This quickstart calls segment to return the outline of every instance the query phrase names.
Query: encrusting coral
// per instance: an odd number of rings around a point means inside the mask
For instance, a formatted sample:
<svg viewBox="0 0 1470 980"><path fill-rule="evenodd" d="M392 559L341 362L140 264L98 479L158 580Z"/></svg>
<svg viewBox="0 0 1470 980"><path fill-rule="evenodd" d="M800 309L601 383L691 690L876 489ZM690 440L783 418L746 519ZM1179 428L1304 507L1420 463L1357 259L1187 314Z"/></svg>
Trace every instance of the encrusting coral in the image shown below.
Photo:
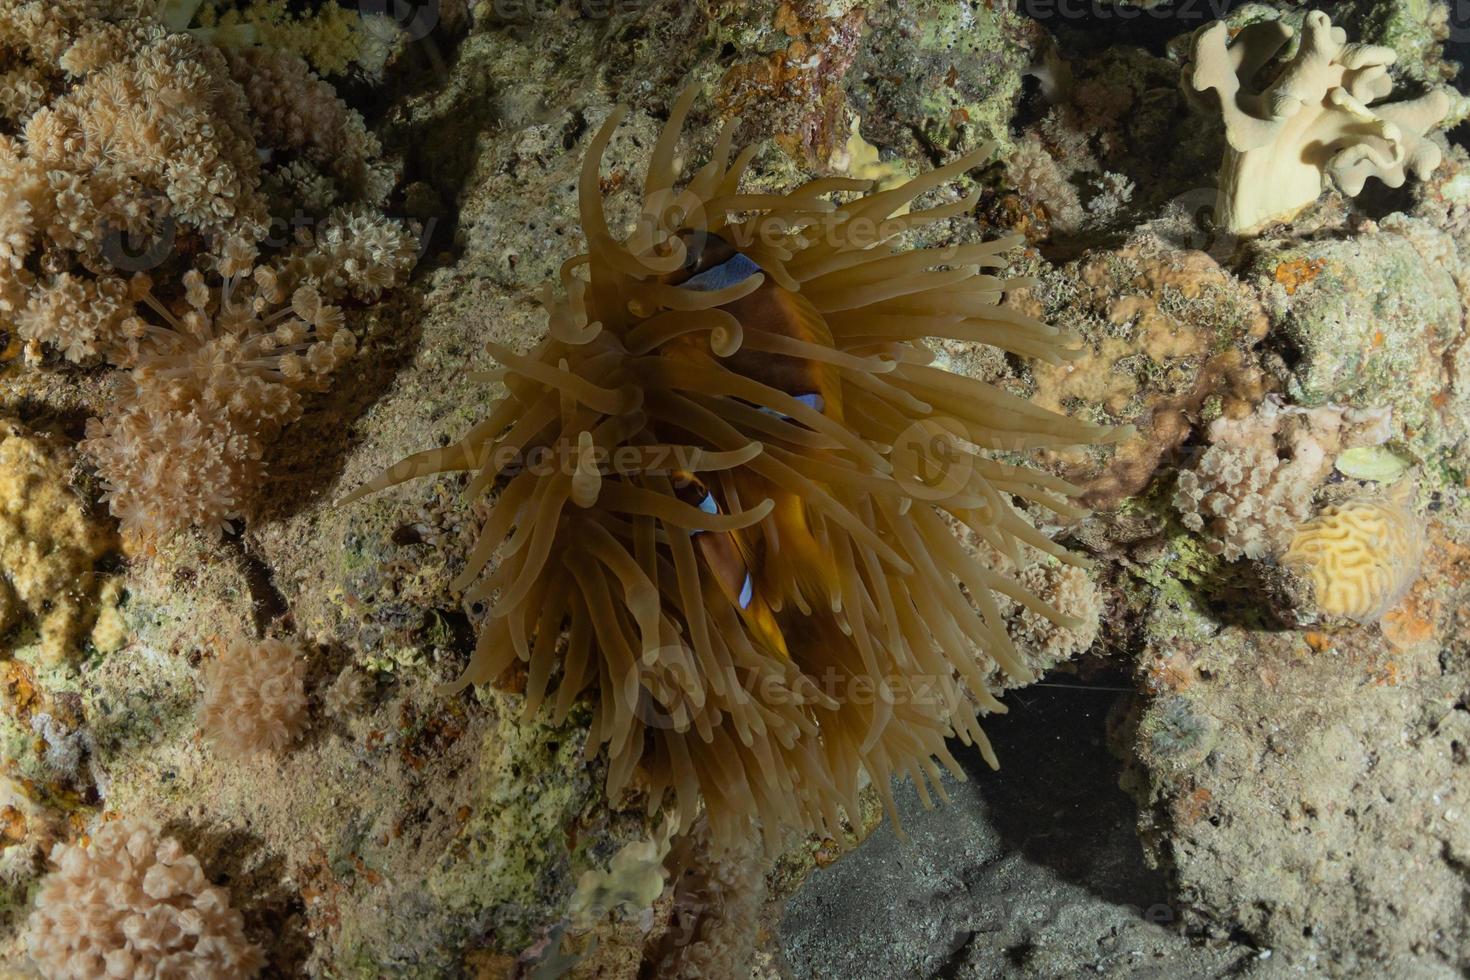
<svg viewBox="0 0 1470 980"><path fill-rule="evenodd" d="M116 535L108 524L94 519L69 483L76 456L68 448L30 432L10 420L0 419L0 650L8 633L27 619L35 622L45 660L57 663L76 653L97 621L105 587L94 566L117 546Z"/></svg>
<svg viewBox="0 0 1470 980"><path fill-rule="evenodd" d="M41 883L27 933L29 954L47 980L94 980L129 977L167 977L194 980L241 980L256 975L264 961L260 949L245 938L242 915L230 907L228 893L207 881L198 861L173 838L161 837L156 829L145 823L122 820L103 823L79 843L55 845L51 857L56 869Z"/></svg>
<svg viewBox="0 0 1470 980"><path fill-rule="evenodd" d="M1404 597L1419 575L1425 540L1424 528L1411 507L1413 484L1405 481L1384 496L1358 497L1327 507L1297 529L1281 562L1311 578L1317 606L1328 614L1367 623L1377 621Z"/></svg>
<svg viewBox="0 0 1470 980"><path fill-rule="evenodd" d="M1221 171L1217 221L1233 233L1253 233L1274 222L1289 220L1316 200L1329 183L1350 198L1359 194L1370 176L1394 188L1402 185L1410 172L1423 180L1440 164L1442 153L1425 134L1445 118L1452 106L1447 92L1436 89L1412 100L1376 105L1394 90L1388 70L1397 57L1391 48L1347 43L1346 34L1322 11L1307 12L1298 51L1263 85L1258 78L1293 38L1292 28L1277 19L1248 24L1232 37L1228 24L1219 20L1196 31L1182 81L1186 95L1223 116L1228 147Z"/></svg>
<svg viewBox="0 0 1470 980"><path fill-rule="evenodd" d="M1219 418L1208 428L1209 445L1192 468L1181 470L1173 503L1187 528L1205 534L1208 549L1230 561L1243 557L1255 560L1279 554L1297 528L1310 514L1314 494L1331 469L1334 456L1344 449L1381 444L1390 435L1389 414L1386 410L1360 410L1326 406L1314 409L1295 408L1270 398L1254 413L1239 419Z"/></svg>
<svg viewBox="0 0 1470 980"><path fill-rule="evenodd" d="M641 791L651 811L671 802L687 827L705 803L714 848L723 851L761 832L773 848L791 827L842 835L842 812L857 814L864 771L891 807L890 778L938 783L938 759L959 774L945 741L957 733L994 761L969 698L984 711L1002 710L985 680L993 663L1018 680L1032 677L1006 631L996 592L1064 625L1077 625L965 548L955 530L966 528L1021 568L1020 545L1067 556L1019 511L1015 500L1066 517L1078 514L1063 480L973 450L1013 452L1107 439L1109 430L1061 416L939 366L924 337L950 337L1055 361L1068 355L1065 333L1000 306L1004 293L1026 283L990 275L1016 238L903 251L895 241L907 231L968 214L979 194L895 217L900 208L978 167L991 153L986 146L889 191L849 178L819 178L786 193L740 193L753 146L731 158L734 125L724 127L708 161L679 187L675 149L696 89L682 95L651 154L636 229L622 242L607 228L599 165L623 113L616 110L589 143L580 180L581 221L590 250L562 266L562 298L546 290L550 336L526 355L490 345L509 393L460 442L406 459L347 499L432 472L470 471L472 498L498 488L498 501L455 587L490 607L461 685L493 682L519 659L528 665L524 708L532 714L554 694L553 715L562 720L583 693L595 692L588 753L608 747L608 798Z"/></svg>
<svg viewBox="0 0 1470 980"><path fill-rule="evenodd" d="M302 733L306 723L305 662L300 646L292 642L269 639L257 642L240 639L230 643L205 667L203 696L199 712L200 728L221 754L237 757L263 752L281 752Z"/></svg>

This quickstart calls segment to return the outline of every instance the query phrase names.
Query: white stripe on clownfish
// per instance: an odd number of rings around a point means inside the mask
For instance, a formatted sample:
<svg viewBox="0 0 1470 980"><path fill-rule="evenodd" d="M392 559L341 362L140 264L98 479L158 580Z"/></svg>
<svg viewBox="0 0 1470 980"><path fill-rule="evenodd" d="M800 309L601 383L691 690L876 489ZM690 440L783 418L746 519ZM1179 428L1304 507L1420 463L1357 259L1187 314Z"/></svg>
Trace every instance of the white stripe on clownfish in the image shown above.
<svg viewBox="0 0 1470 980"><path fill-rule="evenodd" d="M742 253L736 252L732 257L720 264L697 274L680 284L680 288L702 291L716 291L739 283L762 271L757 264Z"/></svg>

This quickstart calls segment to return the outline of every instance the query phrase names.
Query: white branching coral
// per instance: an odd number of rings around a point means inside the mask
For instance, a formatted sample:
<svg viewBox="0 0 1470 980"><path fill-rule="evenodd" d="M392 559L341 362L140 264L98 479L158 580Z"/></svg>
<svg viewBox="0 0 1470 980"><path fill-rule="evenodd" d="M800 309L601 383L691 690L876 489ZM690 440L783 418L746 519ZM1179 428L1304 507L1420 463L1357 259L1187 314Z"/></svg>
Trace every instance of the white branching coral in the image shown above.
<svg viewBox="0 0 1470 980"><path fill-rule="evenodd" d="M646 975L666 980L715 980L746 975L754 956L761 914L767 895L765 875L768 865L755 842L749 840L730 853L711 851L707 826L702 822L675 844L667 863L683 869L672 889L672 906L668 928L645 949Z"/></svg>
<svg viewBox="0 0 1470 980"><path fill-rule="evenodd" d="M1282 21L1264 21L1244 27L1232 38L1228 24L1218 20L1196 32L1183 76L1184 92L1223 116L1228 146L1220 177L1219 221L1232 233L1254 233L1272 222L1289 220L1316 200L1329 183L1351 198L1361 192L1368 177L1376 177L1392 188L1402 185L1410 172L1423 180L1440 164L1441 150L1424 135L1446 117L1451 105L1448 93L1437 89L1412 100L1376 105L1394 90L1388 70L1397 56L1390 48L1348 43L1344 30L1333 26L1326 12L1314 11L1306 15L1298 49L1293 57L1277 59L1295 33Z"/></svg>
<svg viewBox="0 0 1470 980"><path fill-rule="evenodd" d="M281 752L299 736L306 725L305 662L300 646L292 642L268 639L260 642L237 640L228 645L204 670L204 691L198 719L201 729L222 754L237 757L266 751Z"/></svg>
<svg viewBox="0 0 1470 980"><path fill-rule="evenodd" d="M1385 442L1390 432L1388 411L1380 409L1360 410L1326 406L1314 409L1295 408L1269 398L1256 413L1241 419L1218 418L1209 428L1210 445L1193 468L1180 472L1173 502L1187 528L1205 534L1207 548L1231 561L1244 557L1256 560L1280 553L1300 524L1310 515L1314 493L1331 469L1333 458L1341 450Z"/></svg>
<svg viewBox="0 0 1470 980"><path fill-rule="evenodd" d="M126 346L114 358L133 367L110 413L89 423L83 449L95 462L106 487L105 497L127 533L141 539L156 538L191 525L216 532L229 520L245 516L251 494L264 478L264 450L301 411L300 393L324 388L333 372L357 350L337 299L371 299L404 276L415 259L415 241L401 226L361 211L340 214L281 259L257 265L254 247L242 239L229 242L217 262L220 283L212 288L197 271L184 275L184 296L171 308L154 295L147 277L135 276L129 288L150 315L130 317L123 330Z"/></svg>
<svg viewBox="0 0 1470 980"><path fill-rule="evenodd" d="M1072 624L1060 624L1007 597L1001 603L1009 628L1028 664L1038 676L1060 663L1090 648L1098 635L1103 604L1102 594L1086 569L1048 559L1031 564L1017 574L1017 580L1026 590L1070 618Z"/></svg>
<svg viewBox="0 0 1470 980"><path fill-rule="evenodd" d="M130 821L105 822L80 843L55 845L51 857L56 869L42 882L26 935L31 958L47 980L91 980L95 978L162 977L217 980L242 980L257 974L264 960L260 949L246 939L242 915L231 908L227 892L206 880L199 862L173 838L163 837L151 825Z"/></svg>

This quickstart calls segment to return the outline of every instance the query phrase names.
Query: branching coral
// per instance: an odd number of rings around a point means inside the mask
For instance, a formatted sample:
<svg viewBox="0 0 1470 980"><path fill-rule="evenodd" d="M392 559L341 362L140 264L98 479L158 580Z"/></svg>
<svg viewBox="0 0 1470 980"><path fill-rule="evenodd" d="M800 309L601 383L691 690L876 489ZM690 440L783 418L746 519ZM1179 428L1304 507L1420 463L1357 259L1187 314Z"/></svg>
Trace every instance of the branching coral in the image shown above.
<svg viewBox="0 0 1470 980"><path fill-rule="evenodd" d="M298 644L270 639L258 643L239 639L231 643L205 668L203 698L199 713L199 725L220 752L229 756L244 756L264 751L280 752L300 735L306 724L306 700L304 688L305 660Z"/></svg>
<svg viewBox="0 0 1470 980"><path fill-rule="evenodd" d="M1107 430L1051 413L997 388L941 369L924 337L948 337L1057 361L1067 355L1062 332L1000 306L1005 291L1024 284L991 275L1015 239L904 251L897 242L908 231L969 213L976 195L895 217L900 208L976 168L991 152L984 147L888 192L849 178L817 179L787 193L740 193L752 147L730 160L734 126L725 126L708 162L677 186L675 150L695 90L680 98L650 158L638 225L626 241L613 237L604 214L599 164L623 112L614 112L591 141L580 180L581 216L590 251L563 266L564 299L548 294L550 336L527 355L491 345L509 393L460 442L403 460L352 497L436 471L470 470L472 497L499 487L498 501L456 586L490 608L463 684L492 682L519 659L527 663L526 710L532 713L552 696L560 719L585 690L597 692L588 751L608 746L610 799L641 790L651 810L672 802L687 827L704 801L717 850L761 832L776 846L790 826L841 834L841 811L856 815L863 771L887 799L894 775L936 782L950 734L978 742L993 761L964 688L989 712L1002 709L985 682L993 663L1020 680L1031 677L1006 631L996 592L1062 624L1078 625L963 548L954 529L964 525L1019 566L1021 544L1066 556L1018 511L1016 498L1065 517L1077 514L1062 480L983 454L1102 440Z"/></svg>
<svg viewBox="0 0 1470 980"><path fill-rule="evenodd" d="M1396 188L1412 173L1423 180L1440 164L1441 150L1424 135L1448 114L1451 103L1446 92L1437 89L1413 100L1374 105L1393 91L1388 69L1397 56L1390 48L1347 43L1345 31L1332 25L1326 12L1308 12L1297 52L1263 85L1258 79L1293 37L1293 29L1279 21L1263 21L1243 27L1233 38L1225 21L1215 22L1197 31L1183 76L1185 93L1223 115L1229 148L1220 173L1219 222L1235 233L1254 233L1272 222L1288 220L1315 201L1329 182L1349 197L1359 194L1370 176Z"/></svg>
<svg viewBox="0 0 1470 980"><path fill-rule="evenodd" d="M1413 485L1405 482L1387 496L1355 498L1326 508L1296 530L1282 563L1310 577L1318 607L1327 613L1365 623L1376 621L1401 600L1419 576L1425 537L1422 524L1411 508Z"/></svg>
<svg viewBox="0 0 1470 980"><path fill-rule="evenodd" d="M116 534L108 525L93 519L69 483L75 455L67 449L0 418L0 640L23 620L35 620L45 658L55 663L76 652L96 621L102 582L95 570L96 563L117 546Z"/></svg>
<svg viewBox="0 0 1470 980"><path fill-rule="evenodd" d="M218 980L241 980L255 975L264 961L260 949L246 939L240 912L231 909L227 892L207 882L199 862L172 838L162 837L152 826L130 821L103 823L81 843L56 845L51 855L56 868L42 883L29 924L28 945L33 962L50 980L98 980L109 977L170 977Z"/></svg>
<svg viewBox="0 0 1470 980"><path fill-rule="evenodd" d="M1239 419L1220 418L1210 425L1210 445L1193 468L1181 471L1173 502L1187 528L1206 534L1209 550L1232 561L1242 557L1258 559L1279 553L1310 512L1314 493L1331 469L1334 454L1344 449L1383 443L1389 436L1389 417L1387 411L1346 409L1328 406L1311 410L1289 407L1269 398L1255 414Z"/></svg>
<svg viewBox="0 0 1470 980"><path fill-rule="evenodd" d="M186 37L172 36L125 3L110 11L99 5L75 2L44 4L5 0L0 7L0 65L35 79L29 98L11 104L0 124L0 279L0 314L13 314L24 338L56 347L77 361L102 353L125 311L126 288L113 267L125 235L141 240L163 238L169 229L206 236L263 237L270 213L259 189L260 164L249 107L218 52Z"/></svg>
<svg viewBox="0 0 1470 980"><path fill-rule="evenodd" d="M1028 591L1073 620L1074 625L1063 625L1008 597L1001 597L1000 605L1007 618L1008 627L1029 667L1039 675L1057 664L1090 648L1097 637L1103 605L1100 591L1085 569L1056 561L1035 562L1017 575L1017 581Z"/></svg>
<svg viewBox="0 0 1470 980"><path fill-rule="evenodd" d="M171 30L186 31L215 45L230 49L242 49L255 44L298 55L320 72L339 75L357 66L371 73L379 70L402 32L398 24L387 16L370 13L368 5L319 4L315 9L302 11L282 0L253 0L246 4L208 0L164 0L160 5L160 17Z"/></svg>

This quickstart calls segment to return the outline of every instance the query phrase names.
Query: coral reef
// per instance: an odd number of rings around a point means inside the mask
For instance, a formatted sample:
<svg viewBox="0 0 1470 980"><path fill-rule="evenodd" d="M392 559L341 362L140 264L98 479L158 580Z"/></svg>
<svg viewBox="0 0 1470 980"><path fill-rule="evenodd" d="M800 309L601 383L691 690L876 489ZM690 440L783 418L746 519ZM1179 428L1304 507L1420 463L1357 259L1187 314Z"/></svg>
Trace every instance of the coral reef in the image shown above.
<svg viewBox="0 0 1470 980"><path fill-rule="evenodd" d="M1358 195L1371 176L1392 187L1400 187L1411 173L1423 180L1441 163L1441 149L1425 135L1448 115L1452 100L1438 88L1416 99L1382 104L1394 87L1387 69L1398 57L1391 48L1347 43L1346 31L1332 25L1329 14L1315 10L1306 16L1298 49L1265 84L1257 78L1293 38L1294 31L1281 20L1261 20L1232 34L1225 21L1217 21L1196 32L1182 79L1187 92L1223 117L1229 149L1220 172L1219 220L1232 233L1255 233L1273 222L1288 221L1315 202L1328 182L1350 198Z"/></svg>
<svg viewBox="0 0 1470 980"><path fill-rule="evenodd" d="M1187 528L1207 535L1209 549L1231 561L1241 558L1259 559L1280 554L1311 512L1314 493L1331 470L1335 455L1342 450L1380 444L1390 436L1390 413L1384 410L1358 410L1331 406L1304 410L1268 398L1258 411L1241 419L1220 418L1211 424L1208 433L1210 444L1192 468L1180 470L1173 502Z"/></svg>
<svg viewBox="0 0 1470 980"><path fill-rule="evenodd" d="M245 756L259 752L281 752L302 733L306 723L306 699L304 689L305 660L301 647L293 642L270 639L259 642L233 640L205 667L198 725L218 751L228 756Z"/></svg>
<svg viewBox="0 0 1470 980"><path fill-rule="evenodd" d="M1347 617L1364 623L1378 620L1407 594L1419 574L1424 544L1424 530L1411 505L1413 486L1407 483L1380 497L1359 497L1328 506L1297 528L1281 561L1311 578L1318 607L1332 616Z"/></svg>
<svg viewBox="0 0 1470 980"><path fill-rule="evenodd" d="M226 892L208 883L198 861L177 842L145 824L122 820L100 824L83 843L59 845L51 853L56 869L43 881L29 925L28 941L31 957L49 979L80 980L105 977L168 976L240 980L256 975L262 959L260 949L246 939L241 914L231 908Z"/></svg>
<svg viewBox="0 0 1470 980"><path fill-rule="evenodd" d="M1258 242L1244 273L1258 290L1275 327L1271 344L1282 356L1285 395L1305 406L1340 405L1391 408L1394 439L1414 456L1429 460L1451 451L1468 433L1464 389L1456 359L1462 356L1462 247L1449 231L1418 217L1395 213L1365 226L1351 238L1329 237L1306 241L1268 239Z"/></svg>
<svg viewBox="0 0 1470 980"><path fill-rule="evenodd" d="M1450 976L1470 965L1465 925L1470 419L1470 158L1450 129L1470 106L1459 94L1426 131L1464 18L1438 1L1343 0L1330 12L1353 46L1300 3L1235 3L1205 45L1185 4L1002 5L934 0L342 3L329 0L0 0L0 415L0 621L0 974L47 975L24 947L52 846L79 847L114 814L168 828L243 914L263 975L321 977L684 976L876 980L893 976ZM981 446L1005 525L953 521L955 479L974 475L947 422L902 435L927 410L950 420L1005 409L1010 430L1050 413L1134 433L1113 444ZM265 702L286 693L303 730L247 761L200 733L204 681L280 662ZM740 307L741 349L718 356L711 310L677 310L706 326L623 359L616 346L670 299L746 284L739 254L766 277ZM1246 157L1283 175L1305 211L1246 236L1215 223L1220 160ZM496 438L557 452L485 478L492 454L343 508L333 500L412 452L489 448ZM964 291L989 331L919 322L922 292L880 299L882 323L865 334L871 295L917 278ZM519 605L496 609L537 547L540 462L569 481L546 563ZM946 733L956 664L983 694L979 710L1001 770ZM1334 524L1372 539L1342 580L1318 582L1291 538L1324 543ZM890 204L901 233L860 252L829 250L828 230ZM718 691L704 666L689 609L754 671ZM680 390L690 367L723 369L797 400ZM619 472L615 449L699 448L669 475ZM676 234L751 226L805 208L772 247ZM738 142L769 135L722 201L679 194L715 182ZM222 659L239 634L301 640L295 657ZM694 528L619 510L630 487L650 490ZM743 687L773 676L781 697L834 690L852 703L769 704ZM961 173L930 175L990 139L1001 152ZM668 109L691 81L701 88L676 143ZM831 339L790 313L790 293L818 304ZM934 462L944 501L918 496L908 477ZM597 412L582 381L643 403ZM1296 127L1315 119L1330 139L1298 158ZM943 679L938 705L889 677ZM1311 81L1311 97L1290 117L1272 99ZM1388 178L1344 196L1376 152ZM1296 34L1261 64L1233 63L1286 31ZM220 716L260 720L263 707L216 699ZM868 545L872 535L917 568L907 576ZM1048 510L1072 485L1092 514ZM734 437L674 400L706 400ZM811 481L795 488L756 470L777 463ZM465 668L497 676L445 697ZM903 771L951 801L933 812ZM1274 137L1242 153L1230 139L1247 129ZM604 146L597 142L615 104L629 109ZM461 441L504 411L513 427ZM651 156L669 180L643 195Z"/></svg>

